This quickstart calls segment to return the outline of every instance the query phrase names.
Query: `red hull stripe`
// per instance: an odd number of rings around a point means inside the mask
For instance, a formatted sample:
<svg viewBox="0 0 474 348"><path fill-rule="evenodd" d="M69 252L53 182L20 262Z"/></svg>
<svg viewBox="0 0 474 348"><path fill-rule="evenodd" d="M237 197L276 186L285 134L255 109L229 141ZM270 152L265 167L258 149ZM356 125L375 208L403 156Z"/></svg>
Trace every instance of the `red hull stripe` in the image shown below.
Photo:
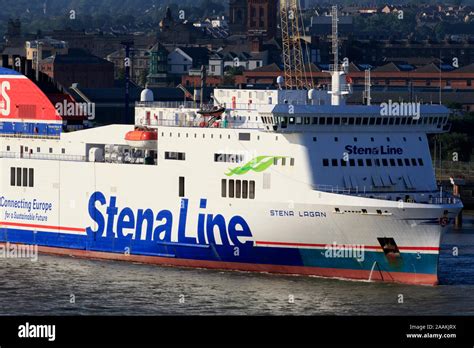
<svg viewBox="0 0 474 348"><path fill-rule="evenodd" d="M70 249L38 246L38 251L46 254L74 256L91 259L103 259L134 262L170 266L227 270L274 273L281 274L304 275L309 275L334 278L340 278L364 280L368 280L371 272L367 270L361 270L330 268L260 264L229 262L186 259L181 259L162 257L135 255L127 255L123 254ZM376 281L394 282L421 285L434 285L438 284L438 279L436 274L423 274L399 272L383 272L373 271L370 279Z"/></svg>
<svg viewBox="0 0 474 348"><path fill-rule="evenodd" d="M64 231L85 232L85 228L81 228L58 226L41 225L35 224L30 224L11 222L0 222L0 226L9 226L20 227L37 228L55 230L59 231L63 230ZM301 247L325 247L329 244L322 244L300 243L279 242L263 241L256 241L256 245L271 245L278 246ZM399 249L402 250L410 250L433 251L438 251L441 249L438 247L428 247L406 246L400 246ZM381 246L364 246L365 249L368 249L382 251Z"/></svg>
<svg viewBox="0 0 474 348"><path fill-rule="evenodd" d="M46 225L30 224L11 222L0 222L0 226L11 226L20 227L37 228L55 230L73 231L80 232L85 232L85 228L64 227L62 226L50 226Z"/></svg>
<svg viewBox="0 0 474 348"><path fill-rule="evenodd" d="M258 245L268 245L283 246L306 247L325 247L331 244L321 244L299 243L278 242L262 241L256 241L257 246ZM428 247L406 246L399 246L400 251L401 250L421 250L438 251L441 249L438 247ZM365 249L382 250L381 246L364 246Z"/></svg>

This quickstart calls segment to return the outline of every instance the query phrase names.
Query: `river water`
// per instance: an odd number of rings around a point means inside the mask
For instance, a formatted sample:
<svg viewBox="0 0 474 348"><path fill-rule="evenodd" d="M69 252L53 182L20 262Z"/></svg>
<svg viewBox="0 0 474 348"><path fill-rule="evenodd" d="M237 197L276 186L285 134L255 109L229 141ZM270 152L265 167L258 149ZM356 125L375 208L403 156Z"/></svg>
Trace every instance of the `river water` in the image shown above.
<svg viewBox="0 0 474 348"><path fill-rule="evenodd" d="M474 315L474 221L473 216L466 218L463 230L451 230L444 236L440 258L440 286L412 286L396 284L363 282L300 276L291 276L174 268L110 261L100 261L40 255L36 263L26 259L0 259L0 315L208 315L212 314L225 315L331 315ZM459 255L452 255L456 247Z"/></svg>

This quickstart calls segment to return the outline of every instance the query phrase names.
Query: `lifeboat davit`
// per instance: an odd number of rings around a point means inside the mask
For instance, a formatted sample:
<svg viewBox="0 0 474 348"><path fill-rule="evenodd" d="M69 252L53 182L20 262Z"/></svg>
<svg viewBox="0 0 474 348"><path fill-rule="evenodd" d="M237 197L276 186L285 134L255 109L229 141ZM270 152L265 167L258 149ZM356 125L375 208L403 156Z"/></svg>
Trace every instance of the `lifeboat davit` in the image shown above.
<svg viewBox="0 0 474 348"><path fill-rule="evenodd" d="M145 149L156 150L157 148L157 132L153 130L145 129L135 129L135 130L127 132L125 136L125 140L128 145L132 147Z"/></svg>

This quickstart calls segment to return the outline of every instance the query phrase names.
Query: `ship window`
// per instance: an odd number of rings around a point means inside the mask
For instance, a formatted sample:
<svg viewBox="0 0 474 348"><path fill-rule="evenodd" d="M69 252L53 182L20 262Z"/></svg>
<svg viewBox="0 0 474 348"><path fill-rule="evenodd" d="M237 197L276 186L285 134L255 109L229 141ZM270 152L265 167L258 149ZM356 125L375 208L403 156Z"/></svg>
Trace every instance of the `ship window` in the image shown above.
<svg viewBox="0 0 474 348"><path fill-rule="evenodd" d="M37 147L37 151L39 154L40 150L40 147Z"/></svg>
<svg viewBox="0 0 474 348"><path fill-rule="evenodd" d="M317 124L318 122L318 118L317 117L313 117L312 120L312 124Z"/></svg>
<svg viewBox="0 0 474 348"><path fill-rule="evenodd" d="M234 180L229 180L229 185L228 192L229 198L233 198L234 196Z"/></svg>
<svg viewBox="0 0 474 348"><path fill-rule="evenodd" d="M391 158L390 161L390 165L392 166L396 166L395 159Z"/></svg>
<svg viewBox="0 0 474 348"><path fill-rule="evenodd" d="M372 166L372 160L370 159L366 159L366 165L368 166Z"/></svg>
<svg viewBox="0 0 474 348"><path fill-rule="evenodd" d="M401 118L397 117L395 120L395 125L400 125Z"/></svg>
<svg viewBox="0 0 474 348"><path fill-rule="evenodd" d="M355 142L357 142L357 137L354 137L353 140Z"/></svg>
<svg viewBox="0 0 474 348"><path fill-rule="evenodd" d="M380 167L380 159L375 159L375 165L378 167Z"/></svg>
<svg viewBox="0 0 474 348"><path fill-rule="evenodd" d="M335 119L334 117L334 125L339 125L340 123L340 118L336 117Z"/></svg>
<svg viewBox="0 0 474 348"><path fill-rule="evenodd" d="M337 166L338 165L337 161L338 163L337 159L332 159L332 166Z"/></svg>
<svg viewBox="0 0 474 348"><path fill-rule="evenodd" d="M214 162L224 162L235 163L239 163L243 161L243 155L233 154L229 154L215 153L214 156Z"/></svg>
<svg viewBox="0 0 474 348"><path fill-rule="evenodd" d="M329 160L327 159L323 159L323 166L327 167L328 165L329 167Z"/></svg>
<svg viewBox="0 0 474 348"><path fill-rule="evenodd" d="M294 166L295 159L293 158L291 158L290 161L290 166Z"/></svg>
<svg viewBox="0 0 474 348"><path fill-rule="evenodd" d="M366 117L364 117L362 121L363 126L364 125L368 125L369 119Z"/></svg>
<svg viewBox="0 0 474 348"><path fill-rule="evenodd" d="M61 152L62 150L62 154L65 154L66 150L65 152L65 148L62 148Z"/></svg>
<svg viewBox="0 0 474 348"><path fill-rule="evenodd" d="M302 124L302 117L296 117L296 124L299 124L297 125Z"/></svg>
<svg viewBox="0 0 474 348"><path fill-rule="evenodd" d="M278 157L274 157L273 160L273 165L278 165Z"/></svg>
<svg viewBox="0 0 474 348"><path fill-rule="evenodd" d="M52 153L53 151L53 149L51 148L49 148L49 153Z"/></svg>
<svg viewBox="0 0 474 348"><path fill-rule="evenodd" d="M250 199L254 199L255 197L255 181L250 181L249 184L249 197Z"/></svg>
<svg viewBox="0 0 474 348"><path fill-rule="evenodd" d="M334 141L337 142L338 142L338 137L334 137Z"/></svg>
<svg viewBox="0 0 474 348"><path fill-rule="evenodd" d="M28 186L31 187L35 186L34 185L34 170L33 168L29 168Z"/></svg>
<svg viewBox="0 0 474 348"><path fill-rule="evenodd" d="M391 117L389 119L389 125L393 125L394 123L394 119L395 118Z"/></svg>
<svg viewBox="0 0 474 348"><path fill-rule="evenodd" d="M236 188L235 197L237 198L241 198L241 180L236 180L235 190Z"/></svg>
<svg viewBox="0 0 474 348"><path fill-rule="evenodd" d="M398 158L397 161L398 166L403 166L403 162L402 159Z"/></svg>
<svg viewBox="0 0 474 348"><path fill-rule="evenodd" d="M340 162L341 166L346 167L347 165L347 161L345 159L341 159Z"/></svg>
<svg viewBox="0 0 474 348"><path fill-rule="evenodd" d="M376 118L375 117L371 117L369 120L369 125L374 125L376 121Z"/></svg>
<svg viewBox="0 0 474 348"><path fill-rule="evenodd" d="M15 176L16 172L15 167L11 167L10 170L10 184L11 186L15 186L15 182L16 174Z"/></svg>
<svg viewBox="0 0 474 348"><path fill-rule="evenodd" d="M363 159L359 159L357 160L358 166L364 166Z"/></svg>
<svg viewBox="0 0 474 348"><path fill-rule="evenodd" d="M388 162L387 159L383 158L385 159L382 159L382 162L383 166L388 166Z"/></svg>
<svg viewBox="0 0 474 348"><path fill-rule="evenodd" d="M289 124L295 124L295 118L294 117L290 117L289 120Z"/></svg>
<svg viewBox="0 0 474 348"><path fill-rule="evenodd" d="M351 167L355 166L355 160L353 159L349 159L349 163Z"/></svg>
<svg viewBox="0 0 474 348"><path fill-rule="evenodd" d="M221 195L222 197L226 197L226 179L222 179L221 182Z"/></svg>
<svg viewBox="0 0 474 348"><path fill-rule="evenodd" d="M376 119L376 125L381 125L382 121L382 118L378 117Z"/></svg>
<svg viewBox="0 0 474 348"><path fill-rule="evenodd" d="M413 166L417 166L417 163L415 158L412 158L411 161Z"/></svg>
<svg viewBox="0 0 474 348"><path fill-rule="evenodd" d="M242 197L243 199L247 199L248 197L248 181L246 180L245 179L242 183Z"/></svg>
<svg viewBox="0 0 474 348"><path fill-rule="evenodd" d="M406 158L404 159L405 165L406 166L410 166L410 162L408 158Z"/></svg>
<svg viewBox="0 0 474 348"><path fill-rule="evenodd" d="M185 153L181 152L167 152L169 151L165 152L165 159L170 160L185 160Z"/></svg>
<svg viewBox="0 0 474 348"><path fill-rule="evenodd" d="M304 117L304 124L310 124L310 118L308 117Z"/></svg>
<svg viewBox="0 0 474 348"><path fill-rule="evenodd" d="M362 121L362 118L358 117L356 119L356 125L361 125Z"/></svg>
<svg viewBox="0 0 474 348"><path fill-rule="evenodd" d="M281 163L282 161L282 166L285 166L286 164L286 158L282 158L281 161L282 159Z"/></svg>
<svg viewBox="0 0 474 348"><path fill-rule="evenodd" d="M423 138L419 137L419 141L422 141L422 139Z"/></svg>
<svg viewBox="0 0 474 348"><path fill-rule="evenodd" d="M21 185L22 179L21 181L22 175L21 175L22 173L21 168L16 168L16 180L17 186L21 186Z"/></svg>
<svg viewBox="0 0 474 348"><path fill-rule="evenodd" d="M349 119L349 125L354 125L354 123L355 119L351 117Z"/></svg>
<svg viewBox="0 0 474 348"><path fill-rule="evenodd" d="M388 137L386 138L387 142L390 142L390 138Z"/></svg>
<svg viewBox="0 0 474 348"><path fill-rule="evenodd" d="M418 164L421 166L423 166L423 162L422 158L418 158Z"/></svg>
<svg viewBox="0 0 474 348"><path fill-rule="evenodd" d="M184 197L185 195L185 178L183 177L179 177L179 197Z"/></svg>
<svg viewBox="0 0 474 348"><path fill-rule="evenodd" d="M371 142L374 142L374 137L371 137Z"/></svg>
<svg viewBox="0 0 474 348"><path fill-rule="evenodd" d="M6 151L10 151L10 146L7 146L6 149Z"/></svg>
<svg viewBox="0 0 474 348"><path fill-rule="evenodd" d="M383 123L383 125L387 125L389 120L389 119L390 118L386 117L384 118L383 119L382 125Z"/></svg>
<svg viewBox="0 0 474 348"><path fill-rule="evenodd" d="M333 123L333 118L332 117L328 117L327 120L327 125L332 125Z"/></svg>
<svg viewBox="0 0 474 348"><path fill-rule="evenodd" d="M407 141L406 137L403 137L403 141L406 142Z"/></svg>
<svg viewBox="0 0 474 348"><path fill-rule="evenodd" d="M406 125L407 123L407 121L411 121L411 118L407 118L405 117L401 119L401 125Z"/></svg>
<svg viewBox="0 0 474 348"><path fill-rule="evenodd" d="M250 141L250 133L239 133L239 141Z"/></svg>
<svg viewBox="0 0 474 348"><path fill-rule="evenodd" d="M326 123L326 118L322 117L321 117L319 121L320 126L321 125L325 125Z"/></svg>
<svg viewBox="0 0 474 348"><path fill-rule="evenodd" d="M317 137L313 137L313 142L316 142L317 141Z"/></svg>
<svg viewBox="0 0 474 348"><path fill-rule="evenodd" d="M22 186L27 187L28 185L28 170L27 168L23 168L23 181Z"/></svg>

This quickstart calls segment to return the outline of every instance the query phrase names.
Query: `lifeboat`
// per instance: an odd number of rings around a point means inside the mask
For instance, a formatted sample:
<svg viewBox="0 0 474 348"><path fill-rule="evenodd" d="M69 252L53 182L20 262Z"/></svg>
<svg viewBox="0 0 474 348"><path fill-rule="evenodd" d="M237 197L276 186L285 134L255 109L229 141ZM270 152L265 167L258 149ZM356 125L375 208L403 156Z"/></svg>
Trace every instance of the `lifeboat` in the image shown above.
<svg viewBox="0 0 474 348"><path fill-rule="evenodd" d="M156 150L157 146L157 132L152 130L146 129L135 129L135 130L127 132L125 136L125 140L128 145L135 148L140 148L145 149Z"/></svg>

